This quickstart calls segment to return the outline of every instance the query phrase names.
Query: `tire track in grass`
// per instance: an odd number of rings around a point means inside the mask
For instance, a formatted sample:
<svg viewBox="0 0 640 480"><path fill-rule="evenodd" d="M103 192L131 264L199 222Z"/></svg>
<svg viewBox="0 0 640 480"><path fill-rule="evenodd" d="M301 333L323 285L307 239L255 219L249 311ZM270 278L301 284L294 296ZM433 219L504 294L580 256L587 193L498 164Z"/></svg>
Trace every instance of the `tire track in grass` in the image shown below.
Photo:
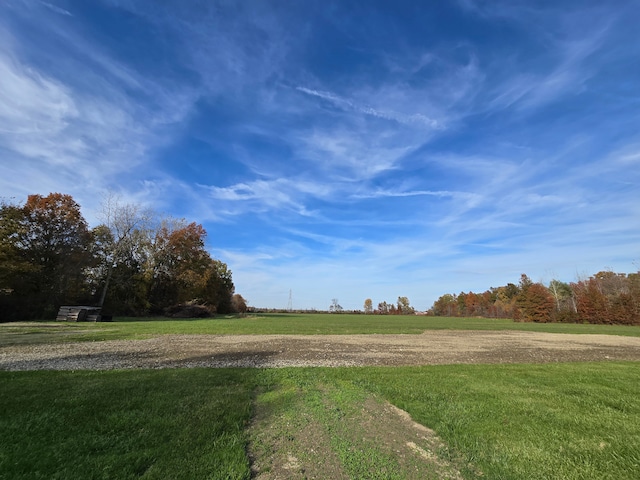
<svg viewBox="0 0 640 480"><path fill-rule="evenodd" d="M446 445L429 429L412 421L407 413L351 384L331 385L320 383L313 385L282 385L257 393L254 416L250 429L249 455L252 465L252 477L261 480L288 479L414 479L418 480L439 479L459 480L463 479L456 465L444 458L448 455Z"/></svg>

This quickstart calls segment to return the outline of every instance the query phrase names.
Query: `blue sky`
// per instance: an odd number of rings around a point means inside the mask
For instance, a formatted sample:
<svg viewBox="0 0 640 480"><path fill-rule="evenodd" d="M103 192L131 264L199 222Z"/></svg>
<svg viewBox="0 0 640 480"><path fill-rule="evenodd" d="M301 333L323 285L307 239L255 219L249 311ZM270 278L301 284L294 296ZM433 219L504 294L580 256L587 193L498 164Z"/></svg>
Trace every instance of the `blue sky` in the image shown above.
<svg viewBox="0 0 640 480"><path fill-rule="evenodd" d="M23 202L28 194L71 193L92 226L96 226L101 199L108 191L162 213L202 223L208 232L208 249L232 269L236 289L254 306L286 308L291 290L294 308L327 309L334 297L347 309L361 308L365 299L391 302L405 295L417 309L427 309L442 293L483 290L516 281L525 272L535 281L570 280L605 269L623 272L637 271L640 258L640 2L636 1L452 1L448 2L382 1L251 1L3 0L0 4L0 196Z"/></svg>

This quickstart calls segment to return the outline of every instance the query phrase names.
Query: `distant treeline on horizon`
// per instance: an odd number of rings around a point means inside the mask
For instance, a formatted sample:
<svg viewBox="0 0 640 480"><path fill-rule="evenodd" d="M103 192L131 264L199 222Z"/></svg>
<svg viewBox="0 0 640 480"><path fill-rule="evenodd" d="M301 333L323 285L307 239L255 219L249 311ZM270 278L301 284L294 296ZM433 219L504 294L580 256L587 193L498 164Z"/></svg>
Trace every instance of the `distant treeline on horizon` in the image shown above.
<svg viewBox="0 0 640 480"><path fill-rule="evenodd" d="M522 274L518 284L509 283L504 286L489 289L482 293L464 292L457 294L445 294L438 298L427 312L417 312L411 307L406 297L399 297L397 306L383 301L374 309L370 299L366 299L362 310L344 310L335 300L328 310L269 308L249 307L248 312L255 313L329 314L416 315L459 317L507 318L525 322L552 322L633 325L640 325L640 272L627 274L608 271L601 271L588 278L569 283L553 280L546 286L541 283L532 282L526 274Z"/></svg>
<svg viewBox="0 0 640 480"><path fill-rule="evenodd" d="M528 322L554 322L635 325L640 325L640 272L627 274L608 271L601 271L587 278L570 283L553 280L547 285L532 282L527 275L522 274L518 285L510 283L505 286L490 289L482 293L464 292L457 294L445 294L436 300L429 312L431 315L457 317L478 316L498 318L512 318L516 320Z"/></svg>

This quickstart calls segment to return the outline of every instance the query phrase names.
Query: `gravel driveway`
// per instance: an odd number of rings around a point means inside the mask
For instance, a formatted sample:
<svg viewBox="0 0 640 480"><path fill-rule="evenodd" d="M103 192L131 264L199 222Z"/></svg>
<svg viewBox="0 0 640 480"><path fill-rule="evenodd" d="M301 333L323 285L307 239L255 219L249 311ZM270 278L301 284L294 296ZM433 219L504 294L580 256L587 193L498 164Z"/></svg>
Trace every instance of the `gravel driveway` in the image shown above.
<svg viewBox="0 0 640 480"><path fill-rule="evenodd" d="M451 331L445 330L412 335L165 335L143 340L134 340L26 345L13 345L0 348L0 370L98 370L140 368L247 367L331 366L398 366L473 363L536 363L582 361L625 360L640 361L640 338L609 335L586 335L499 331Z"/></svg>

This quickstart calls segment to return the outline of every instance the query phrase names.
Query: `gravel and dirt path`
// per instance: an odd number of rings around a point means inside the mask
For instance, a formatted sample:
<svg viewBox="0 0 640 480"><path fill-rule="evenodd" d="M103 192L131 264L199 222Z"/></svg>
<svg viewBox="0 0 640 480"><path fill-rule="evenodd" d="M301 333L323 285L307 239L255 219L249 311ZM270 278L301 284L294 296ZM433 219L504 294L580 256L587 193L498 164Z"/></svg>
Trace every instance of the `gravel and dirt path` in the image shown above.
<svg viewBox="0 0 640 480"><path fill-rule="evenodd" d="M143 340L124 340L95 342L11 345L0 348L0 370L63 370L149 368L230 367L347 366L398 366L473 363L536 363L582 361L625 360L640 361L640 338L608 335L560 334L507 331L445 331L428 331L417 335L165 335Z"/></svg>

